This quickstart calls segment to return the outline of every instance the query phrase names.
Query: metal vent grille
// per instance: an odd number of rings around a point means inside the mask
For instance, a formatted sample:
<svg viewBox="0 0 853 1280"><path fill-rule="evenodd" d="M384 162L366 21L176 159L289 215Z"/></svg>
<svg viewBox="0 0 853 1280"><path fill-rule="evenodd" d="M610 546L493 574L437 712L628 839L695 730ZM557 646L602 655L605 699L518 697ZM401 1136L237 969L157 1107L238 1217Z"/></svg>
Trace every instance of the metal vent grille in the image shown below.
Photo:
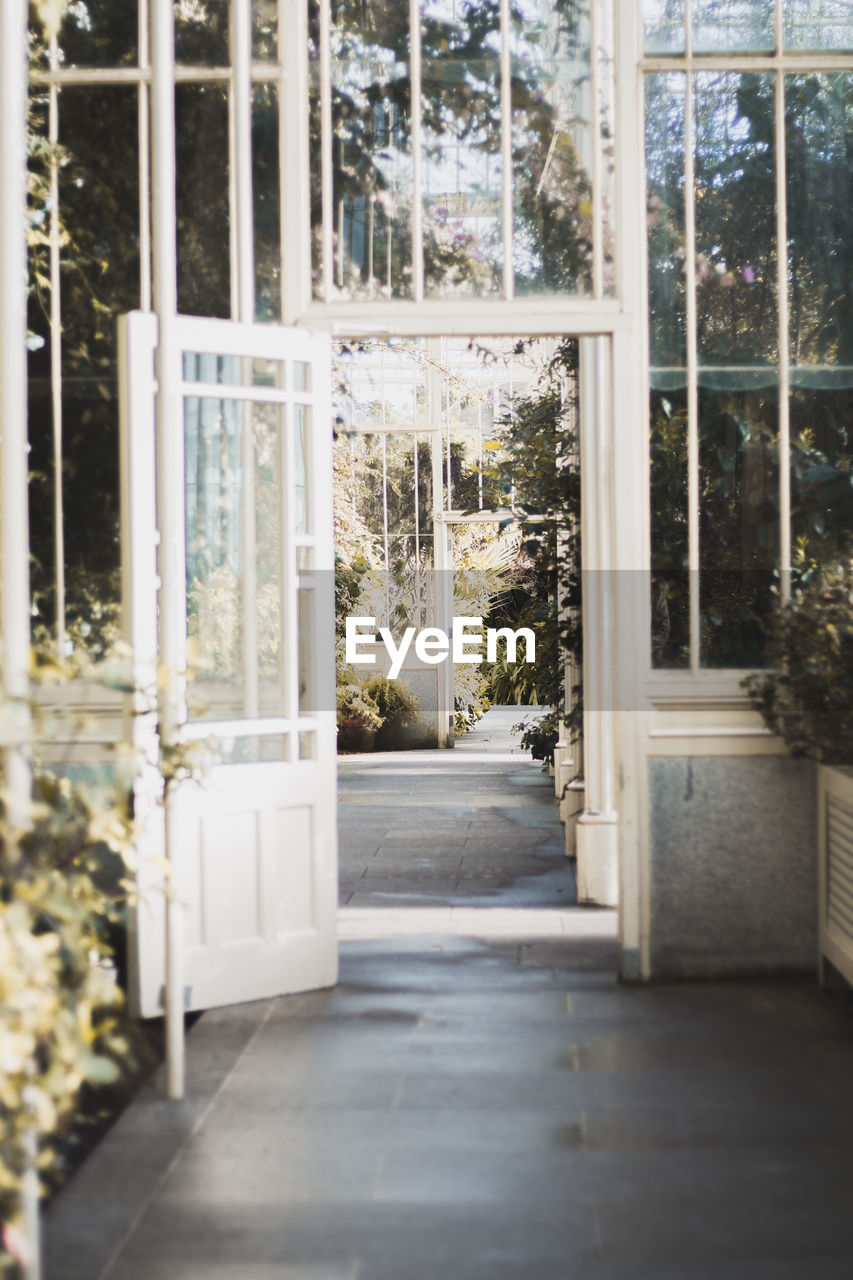
<svg viewBox="0 0 853 1280"><path fill-rule="evenodd" d="M853 953L853 811L830 795L827 799L827 880L826 884L827 900L827 924L838 941Z"/></svg>

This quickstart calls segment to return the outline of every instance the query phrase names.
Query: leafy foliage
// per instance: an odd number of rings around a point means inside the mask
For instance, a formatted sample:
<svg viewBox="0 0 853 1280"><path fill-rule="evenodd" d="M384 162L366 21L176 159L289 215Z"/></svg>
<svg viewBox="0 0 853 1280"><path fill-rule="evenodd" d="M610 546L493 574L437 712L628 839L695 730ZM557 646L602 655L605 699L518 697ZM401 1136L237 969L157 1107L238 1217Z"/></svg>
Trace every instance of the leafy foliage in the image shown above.
<svg viewBox="0 0 853 1280"><path fill-rule="evenodd" d="M773 731L783 737L794 755L806 755L828 763L853 765L853 563L851 559L824 566L809 560L801 549L798 561L798 578L789 601L778 601L773 642L773 657L780 663L780 671L750 675L744 682L754 704Z"/></svg>

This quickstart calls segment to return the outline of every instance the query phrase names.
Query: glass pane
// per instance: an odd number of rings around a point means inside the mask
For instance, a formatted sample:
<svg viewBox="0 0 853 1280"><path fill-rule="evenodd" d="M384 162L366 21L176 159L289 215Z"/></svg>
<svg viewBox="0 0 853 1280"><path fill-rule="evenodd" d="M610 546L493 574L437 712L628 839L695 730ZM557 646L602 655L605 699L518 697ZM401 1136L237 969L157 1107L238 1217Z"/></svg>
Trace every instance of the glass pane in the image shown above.
<svg viewBox="0 0 853 1280"><path fill-rule="evenodd" d="M190 718L212 719L243 715L241 598L240 587L244 566L242 436L243 406L237 402L187 396L184 402L186 537L186 576L188 637L195 675Z"/></svg>
<svg viewBox="0 0 853 1280"><path fill-rule="evenodd" d="M850 317L850 298L853 294L853 250L849 233L850 187L849 155L853 138L853 75L837 73L788 76L786 85L789 260L790 352L791 363L792 537L811 556L823 561L849 551L853 520L853 327Z"/></svg>
<svg viewBox="0 0 853 1280"><path fill-rule="evenodd" d="M193 670L191 719L231 718L253 712L245 703L244 671L254 666L258 678L258 714L281 715L282 584L280 406L186 396L184 403L185 452L187 621ZM245 533L247 502L254 505L254 564L248 561ZM251 434L252 456L250 471L246 472L245 439ZM254 644L244 626L244 615L253 615Z"/></svg>
<svg viewBox="0 0 853 1280"><path fill-rule="evenodd" d="M287 735L252 735L220 739L217 744L216 757L218 763L227 764L234 764L266 762L280 762L289 760Z"/></svg>
<svg viewBox="0 0 853 1280"><path fill-rule="evenodd" d="M730 367L733 387L744 387L755 374L761 386L767 382L762 367L777 361L775 165L774 158L775 116L775 77L766 74L712 73L697 74L694 79L696 152L695 157L697 339L700 364Z"/></svg>
<svg viewBox="0 0 853 1280"><path fill-rule="evenodd" d="M385 4L382 0L347 0L335 6L335 26L332 39L333 175L333 261L329 264L335 297L411 297L412 278L411 221L412 168L409 135L411 103L408 16L407 6ZM312 214L316 292L322 297L322 221L320 195L319 29L316 8L312 8L310 57L313 73L311 127L314 176Z"/></svg>
<svg viewBox="0 0 853 1280"><path fill-rule="evenodd" d="M137 0L126 0L120 5L111 0L84 0L86 2L66 5L60 28L59 43L61 61L68 66L106 67L137 63L138 29Z"/></svg>
<svg viewBox="0 0 853 1280"><path fill-rule="evenodd" d="M850 51L853 47L853 0L785 0L783 7L784 41L787 50L807 50Z"/></svg>
<svg viewBox="0 0 853 1280"><path fill-rule="evenodd" d="M297 391L305 391L307 392L311 390L311 368L308 363L301 361L295 361L293 368L294 389Z"/></svg>
<svg viewBox="0 0 853 1280"><path fill-rule="evenodd" d="M281 715L284 708L282 692L282 572L283 552L281 523L282 475L281 420L284 408L255 404L244 408L246 423L250 417L253 442L256 561L254 591L259 695L259 711L261 715Z"/></svg>
<svg viewBox="0 0 853 1280"><path fill-rule="evenodd" d="M317 754L316 732L303 732L299 734L299 756L300 760L313 760L317 758Z"/></svg>
<svg viewBox="0 0 853 1280"><path fill-rule="evenodd" d="M295 454L295 473L294 480L295 502L295 527L297 535L309 532L310 510L307 459L310 455L310 443L311 411L309 407L304 405L294 405Z"/></svg>
<svg viewBox="0 0 853 1280"><path fill-rule="evenodd" d="M718 52L772 52L775 46L774 21L774 0L691 0L693 50L697 53Z"/></svg>
<svg viewBox="0 0 853 1280"><path fill-rule="evenodd" d="M276 61L278 54L278 7L277 0L252 0L252 28L253 32L252 53L254 59L262 61Z"/></svg>
<svg viewBox="0 0 853 1280"><path fill-rule="evenodd" d="M314 612L314 591L309 588L299 588L298 593L297 611L298 627L298 668L299 696L298 709L300 715L309 715L317 711L315 681L315 635Z"/></svg>
<svg viewBox="0 0 853 1280"><path fill-rule="evenodd" d="M645 39L644 47L647 54L672 54L683 53L685 40L684 19L684 0L643 0L643 12Z"/></svg>
<svg viewBox="0 0 853 1280"><path fill-rule="evenodd" d="M229 0L175 0L175 58L181 64L225 67L229 65Z"/></svg>
<svg viewBox="0 0 853 1280"><path fill-rule="evenodd" d="M535 293L589 293L592 286L592 149L596 142L592 121L590 58L590 31L588 3L566 6L547 0L526 0L514 14L512 35L514 211L514 260L516 292L520 295Z"/></svg>
<svg viewBox="0 0 853 1280"><path fill-rule="evenodd" d="M685 119L685 77L680 74L660 74L646 77L646 147L651 417L652 660L655 667L682 667L689 664L689 625L686 350L684 178Z"/></svg>
<svg viewBox="0 0 853 1280"><path fill-rule="evenodd" d="M458 7L452 0L426 0L422 7L422 108L423 130L422 175L424 198L424 268L426 293L437 297L464 294L486 295L501 292L502 253L500 117L500 46L498 6Z"/></svg>
<svg viewBox="0 0 853 1280"><path fill-rule="evenodd" d="M759 666L763 659L763 627L771 606L770 590L778 553L778 413L774 135L775 82L773 76L761 74L709 73L695 76L695 153L697 341L699 364L701 662L712 667Z"/></svg>
<svg viewBox="0 0 853 1280"><path fill-rule="evenodd" d="M241 357L205 352L183 351L182 377L186 383L200 382L208 384L240 386L269 386L278 389L284 383L286 368L285 361Z"/></svg>
<svg viewBox="0 0 853 1280"><path fill-rule="evenodd" d="M176 117L177 139L176 161L177 187L178 307L182 314L229 318L231 313L229 184L228 165L228 112L227 89L218 85L195 85L179 84L176 88Z"/></svg>
<svg viewBox="0 0 853 1280"><path fill-rule="evenodd" d="M63 422L63 480L67 607L71 638L86 649L118 637L107 635L119 596L118 485L118 409L116 315L139 306L138 140L137 92L132 86L67 87L60 96L60 143L68 160L59 169L59 211L67 241L61 250ZM46 418L40 424L30 423L31 436L50 429Z"/></svg>
<svg viewBox="0 0 853 1280"><path fill-rule="evenodd" d="M700 389L700 436L699 459L700 512L700 659L703 666L723 668L757 667L765 661L766 629L772 610L771 586L777 581L779 518L778 483L778 388L770 386L762 389L743 391Z"/></svg>
<svg viewBox="0 0 853 1280"><path fill-rule="evenodd" d="M252 164L254 224L255 282L255 312L257 320L277 322L281 320L281 253L280 208L279 119L278 88L273 84L260 84L253 87L252 137Z"/></svg>

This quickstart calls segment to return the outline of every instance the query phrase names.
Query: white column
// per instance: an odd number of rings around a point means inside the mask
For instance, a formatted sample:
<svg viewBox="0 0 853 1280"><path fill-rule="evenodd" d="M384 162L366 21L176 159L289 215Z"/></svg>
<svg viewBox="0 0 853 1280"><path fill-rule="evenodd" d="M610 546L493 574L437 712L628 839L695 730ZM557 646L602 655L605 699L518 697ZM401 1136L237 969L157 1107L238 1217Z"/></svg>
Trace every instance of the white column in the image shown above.
<svg viewBox="0 0 853 1280"><path fill-rule="evenodd" d="M608 338L583 338L580 343L580 407L582 494L581 498L584 662L584 748L585 806L577 825L578 894L580 902L617 906L619 895L618 816L616 809L614 718L614 585L612 531L612 402L610 382L611 352Z"/></svg>
<svg viewBox="0 0 853 1280"><path fill-rule="evenodd" d="M158 640L161 671L158 704L161 751L175 745L183 716L186 625L183 584L184 575L183 500L183 448L180 406L180 354L174 332L177 307L177 277L174 76L174 25L172 0L152 0L151 14L152 106L152 236L154 268L154 307L159 325L157 356L157 524L160 535L159 556L160 591ZM181 1098L184 1091L184 1011L182 975L183 941L183 909L178 898L180 888L174 866L178 850L174 799L167 793L165 819L165 856L173 868L166 892L166 1093L168 1098Z"/></svg>
<svg viewBox="0 0 853 1280"><path fill-rule="evenodd" d="M649 977L649 906L647 741L648 713L645 687L650 661L650 506L645 244L644 118L640 62L643 32L639 9L634 0L616 0L616 56L617 113L615 122L617 194L616 238L622 303L636 320L630 329L613 335L614 511L614 562L618 570L615 637L616 717L619 780L620 928L621 970L623 980Z"/></svg>

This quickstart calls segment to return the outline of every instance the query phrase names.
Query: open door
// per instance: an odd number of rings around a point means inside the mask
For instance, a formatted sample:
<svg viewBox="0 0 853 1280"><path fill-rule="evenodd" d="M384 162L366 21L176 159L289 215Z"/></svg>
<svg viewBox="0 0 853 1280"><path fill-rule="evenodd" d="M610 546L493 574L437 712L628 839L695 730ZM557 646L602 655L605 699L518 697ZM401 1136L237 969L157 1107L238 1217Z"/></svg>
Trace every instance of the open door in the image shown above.
<svg viewBox="0 0 853 1280"><path fill-rule="evenodd" d="M182 907L182 977L186 1009L200 1009L332 985L337 977L336 917L337 888L332 474L329 341L297 330L180 317L172 330L180 347L181 373L173 463L182 475L173 529L157 530L155 496L155 316L133 312L121 321L122 468L125 631L134 653L137 691L129 711L127 737L149 762L137 786L139 900L129 936L129 999L134 1014L145 1017L163 1012L166 890ZM156 682L176 678L185 690L176 765L183 774L207 751L211 757L200 782L180 779L171 785L171 874L165 875L163 807L156 735ZM165 672L157 659L157 612L168 592L170 605L184 621L181 671ZM157 547L161 536L178 536L183 570L158 581Z"/></svg>

